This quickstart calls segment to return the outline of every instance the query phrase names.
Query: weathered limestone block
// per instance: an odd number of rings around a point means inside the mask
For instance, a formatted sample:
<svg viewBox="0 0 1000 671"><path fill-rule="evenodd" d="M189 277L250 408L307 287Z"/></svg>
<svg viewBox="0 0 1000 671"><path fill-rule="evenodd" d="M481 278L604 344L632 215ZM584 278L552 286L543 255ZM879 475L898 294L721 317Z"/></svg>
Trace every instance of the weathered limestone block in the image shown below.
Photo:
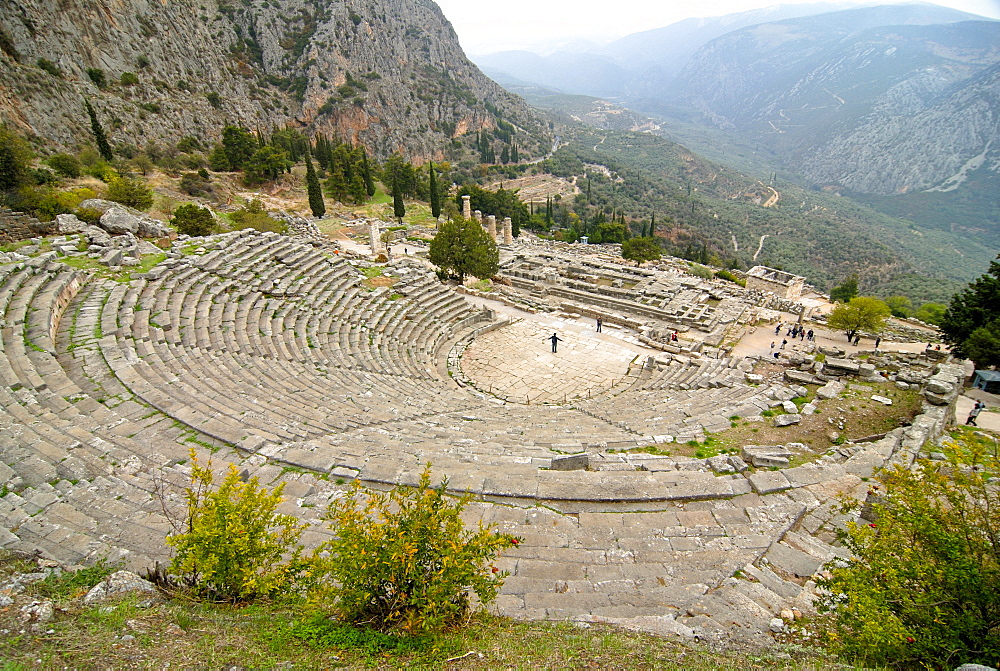
<svg viewBox="0 0 1000 671"><path fill-rule="evenodd" d="M778 427L782 427L800 423L802 418L801 414L785 414L774 417L774 426Z"/></svg>
<svg viewBox="0 0 1000 671"><path fill-rule="evenodd" d="M860 368L860 364L849 359L833 358L828 357L824 364L824 373L832 375L842 375L847 374L858 375Z"/></svg>
<svg viewBox="0 0 1000 671"><path fill-rule="evenodd" d="M763 495L785 490L791 488L791 484L781 471L762 471L749 476L748 479L755 492Z"/></svg>
<svg viewBox="0 0 1000 671"><path fill-rule="evenodd" d="M551 461L550 470L561 471L586 470L589 465L589 456L586 452L580 453L553 457Z"/></svg>
<svg viewBox="0 0 1000 671"><path fill-rule="evenodd" d="M99 226L112 235L119 235L127 233L136 234L139 228L139 217L130 213L124 208L120 206L112 206L101 216Z"/></svg>
<svg viewBox="0 0 1000 671"><path fill-rule="evenodd" d="M835 398L841 394L845 390L845 385L837 381L831 381L818 389L816 393L818 398L825 400Z"/></svg>

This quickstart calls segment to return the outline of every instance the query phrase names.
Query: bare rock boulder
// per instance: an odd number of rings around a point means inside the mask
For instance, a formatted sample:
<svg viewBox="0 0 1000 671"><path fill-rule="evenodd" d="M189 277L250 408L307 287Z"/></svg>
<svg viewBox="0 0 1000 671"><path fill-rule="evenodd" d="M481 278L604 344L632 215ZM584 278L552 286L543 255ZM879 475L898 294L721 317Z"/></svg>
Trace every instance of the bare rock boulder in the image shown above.
<svg viewBox="0 0 1000 671"><path fill-rule="evenodd" d="M128 233L134 235L138 233L140 218L129 212L123 207L115 205L104 212L100 219L99 226L112 235L120 235Z"/></svg>
<svg viewBox="0 0 1000 671"><path fill-rule="evenodd" d="M122 570L111 574L91 589L84 598L84 603L95 603L126 594L137 594L150 597L157 597L159 593L154 585L133 572Z"/></svg>

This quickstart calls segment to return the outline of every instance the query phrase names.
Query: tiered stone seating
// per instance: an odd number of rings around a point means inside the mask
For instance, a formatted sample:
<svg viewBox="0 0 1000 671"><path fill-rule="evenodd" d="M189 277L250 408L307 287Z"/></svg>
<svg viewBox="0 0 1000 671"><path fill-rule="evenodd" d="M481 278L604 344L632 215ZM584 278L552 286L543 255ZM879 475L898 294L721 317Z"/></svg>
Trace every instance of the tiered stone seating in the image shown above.
<svg viewBox="0 0 1000 671"><path fill-rule="evenodd" d="M441 369L450 346L484 324L482 315L412 262L399 264L396 286L370 291L349 263L286 236L242 232L178 243L169 259L140 278L124 283L87 277L47 256L0 266L0 484L0 547L40 551L70 565L104 556L141 568L167 556L163 540L189 474L189 448L216 450L217 468L230 461L268 485L287 482L282 510L309 521L308 546L322 539L319 516L338 491L338 479L358 478L373 484L412 484L428 461L453 489L477 494L466 518L497 523L525 541L497 564L513 572L497 605L506 613L530 617L594 616L625 622L652 615L659 627L704 637L767 624L784 607L809 604L805 579L838 550L832 544L839 492L863 493L874 467L920 448L946 421L945 406L878 442L779 472L731 473L646 467L639 459L609 451L645 446L668 435L682 442L729 426L729 416L755 414L797 394L785 385L738 385L746 367L734 360L658 356L666 364L637 370L601 395L572 405L526 406L504 403L454 384ZM555 471L555 456L582 451L609 461L620 457L619 470ZM733 578L738 569L755 581Z"/></svg>
<svg viewBox="0 0 1000 671"><path fill-rule="evenodd" d="M419 296L412 297L385 290L359 290L360 276L350 271L343 260L329 258L315 248L274 235L230 235L206 252L176 259L151 278L112 288L102 306L103 331L114 335L100 340L104 357L122 383L148 404L207 435L231 444L294 442L354 428L456 407L458 390L427 383L440 380L431 361L440 344L469 321L481 318L462 299L432 284L421 285ZM245 268L253 269L254 278L247 281Z"/></svg>
<svg viewBox="0 0 1000 671"><path fill-rule="evenodd" d="M728 357L721 359L702 359L692 360L677 356L665 365L658 366L657 372L649 377L641 387L645 389L680 390L730 387L742 381L744 371L739 367L740 363Z"/></svg>

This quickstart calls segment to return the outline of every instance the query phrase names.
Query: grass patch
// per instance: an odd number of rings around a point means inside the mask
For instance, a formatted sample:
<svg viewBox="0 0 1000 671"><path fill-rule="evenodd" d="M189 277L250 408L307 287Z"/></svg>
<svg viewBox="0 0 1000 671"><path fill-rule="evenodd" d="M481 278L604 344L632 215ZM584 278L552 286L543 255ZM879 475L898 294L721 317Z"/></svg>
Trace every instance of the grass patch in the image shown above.
<svg viewBox="0 0 1000 671"><path fill-rule="evenodd" d="M706 647L599 624L577 626L571 623L525 622L479 613L462 629L421 637L400 637L358 629L320 618L302 619L300 604L264 604L245 607L170 601L144 609L126 601L110 608L104 606L84 607L78 603L58 612L49 625L54 631L49 635L24 634L13 612L0 613L0 625L15 633L0 638L0 655L5 669L38 668L276 668L403 668L407 667L469 669L513 668L710 669L788 668L789 653L780 649L752 653L715 651ZM799 666L815 668L831 663L821 650L797 647L795 654Z"/></svg>

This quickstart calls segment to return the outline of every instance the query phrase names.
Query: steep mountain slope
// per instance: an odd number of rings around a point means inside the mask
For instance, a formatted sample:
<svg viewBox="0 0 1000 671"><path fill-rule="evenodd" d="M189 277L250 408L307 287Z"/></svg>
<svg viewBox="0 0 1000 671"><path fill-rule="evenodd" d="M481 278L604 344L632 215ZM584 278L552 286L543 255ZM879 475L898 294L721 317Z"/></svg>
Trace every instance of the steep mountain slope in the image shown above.
<svg viewBox="0 0 1000 671"><path fill-rule="evenodd" d="M453 29L433 0L29 0L0 1L0 119L58 146L71 147L88 132L83 100L91 99L114 142L135 145L190 136L216 138L226 121L264 130L285 124L329 133L363 144L380 157L401 149L414 159L433 157L452 139L496 126L502 119L516 126L523 156L549 144L539 121L523 102L485 77L463 54Z"/></svg>
<svg viewBox="0 0 1000 671"><path fill-rule="evenodd" d="M889 26L857 31L854 27L880 20L865 9L831 15L761 25L726 35L700 50L675 83L675 90L715 124L751 134L781 154L786 162L817 183L834 183L859 191L885 194L932 187L956 174L968 160L982 153L996 136L996 86L990 70L1000 63L1000 22L965 22L940 26Z"/></svg>

